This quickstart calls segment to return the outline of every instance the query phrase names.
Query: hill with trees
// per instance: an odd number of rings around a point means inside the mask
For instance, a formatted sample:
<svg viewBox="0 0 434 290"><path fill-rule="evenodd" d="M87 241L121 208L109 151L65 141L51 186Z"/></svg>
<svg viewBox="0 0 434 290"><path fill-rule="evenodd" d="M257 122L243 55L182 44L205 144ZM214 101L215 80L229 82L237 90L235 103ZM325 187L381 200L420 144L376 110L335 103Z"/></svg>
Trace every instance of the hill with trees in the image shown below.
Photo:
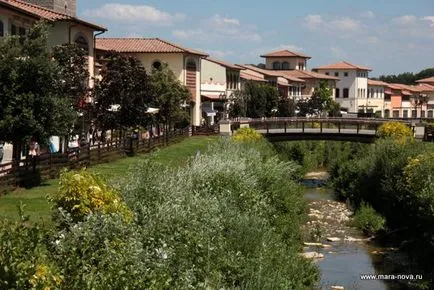
<svg viewBox="0 0 434 290"><path fill-rule="evenodd" d="M423 79L425 78L434 77L434 68L428 68L423 70L418 73L407 72L395 75L382 75L376 79L386 82L391 83L400 83L410 85L415 84L417 80Z"/></svg>

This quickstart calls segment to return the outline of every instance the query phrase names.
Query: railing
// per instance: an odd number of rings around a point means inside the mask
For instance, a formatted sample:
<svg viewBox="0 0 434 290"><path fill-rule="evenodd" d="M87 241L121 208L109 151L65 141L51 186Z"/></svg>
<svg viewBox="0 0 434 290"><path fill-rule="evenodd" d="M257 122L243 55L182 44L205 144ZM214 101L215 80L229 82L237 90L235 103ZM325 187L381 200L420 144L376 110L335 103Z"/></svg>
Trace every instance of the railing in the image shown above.
<svg viewBox="0 0 434 290"><path fill-rule="evenodd" d="M79 168L102 163L117 159L132 153L142 153L149 152L157 148L166 146L172 143L177 142L189 136L189 128L170 131L167 135L145 139L137 140L130 138L116 140L106 143L100 143L96 145L86 145L81 147L76 151L70 151L66 153L48 153L42 154L31 159L25 159L18 162L13 162L5 163L0 165L0 193L7 191L16 186L36 183L43 179L56 178L63 168Z"/></svg>
<svg viewBox="0 0 434 290"><path fill-rule="evenodd" d="M209 136L218 135L219 133L219 126L217 125L212 125L208 126L192 127L192 135L195 136Z"/></svg>

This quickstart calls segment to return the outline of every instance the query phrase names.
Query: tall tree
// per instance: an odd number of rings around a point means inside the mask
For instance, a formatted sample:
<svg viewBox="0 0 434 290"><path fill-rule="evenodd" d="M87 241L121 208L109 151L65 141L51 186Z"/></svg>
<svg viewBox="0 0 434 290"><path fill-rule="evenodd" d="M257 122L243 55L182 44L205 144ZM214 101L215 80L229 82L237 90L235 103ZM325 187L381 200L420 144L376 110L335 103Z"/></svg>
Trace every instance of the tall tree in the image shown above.
<svg viewBox="0 0 434 290"><path fill-rule="evenodd" d="M158 68L153 68L152 72L149 77L149 85L152 98L152 105L160 110L157 116L157 121L166 125L166 130L176 123L186 120L189 117L184 105L190 103L191 96L188 88L181 83L165 62Z"/></svg>
<svg viewBox="0 0 434 290"><path fill-rule="evenodd" d="M52 58L47 41L48 34L46 26L42 23L38 23L31 29L26 37L20 38L13 36L7 36L0 41L0 139L13 143L14 151L14 159L18 159L20 155L22 144L34 138L41 143L46 143L50 135L66 135L74 117L74 111L68 99L58 91L56 86L60 72L59 65Z"/></svg>
<svg viewBox="0 0 434 290"><path fill-rule="evenodd" d="M310 99L300 101L297 105L299 111L298 116L314 115L321 116L332 111L336 109L336 105L332 97L333 93L332 89L328 87L327 81L321 81L318 87L314 91Z"/></svg>
<svg viewBox="0 0 434 290"><path fill-rule="evenodd" d="M97 127L103 131L118 128L126 129L132 127L141 126L145 126L149 120L146 114L148 108L151 101L151 97L148 84L148 77L145 69L137 58L123 56L116 52L112 51L107 53L105 57L101 81L96 81L94 92L95 100L94 113Z"/></svg>

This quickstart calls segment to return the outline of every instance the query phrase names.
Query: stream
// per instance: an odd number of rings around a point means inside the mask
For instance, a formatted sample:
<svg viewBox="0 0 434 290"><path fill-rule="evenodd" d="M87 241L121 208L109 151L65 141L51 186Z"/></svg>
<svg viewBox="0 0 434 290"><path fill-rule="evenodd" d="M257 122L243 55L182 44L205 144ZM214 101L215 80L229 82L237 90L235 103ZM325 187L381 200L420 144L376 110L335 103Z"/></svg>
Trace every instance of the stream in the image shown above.
<svg viewBox="0 0 434 290"><path fill-rule="evenodd" d="M348 222L353 214L346 204L335 200L332 190L320 186L324 183L325 173L309 173L303 183L306 187L305 197L308 202L308 213L309 219L304 227L305 239L304 255L313 259L322 273L318 289L359 289L382 290L403 289L384 280L364 280L360 279L360 274L388 274L384 266L385 258L384 253L396 250L394 249L386 249L378 247L358 230L349 226Z"/></svg>

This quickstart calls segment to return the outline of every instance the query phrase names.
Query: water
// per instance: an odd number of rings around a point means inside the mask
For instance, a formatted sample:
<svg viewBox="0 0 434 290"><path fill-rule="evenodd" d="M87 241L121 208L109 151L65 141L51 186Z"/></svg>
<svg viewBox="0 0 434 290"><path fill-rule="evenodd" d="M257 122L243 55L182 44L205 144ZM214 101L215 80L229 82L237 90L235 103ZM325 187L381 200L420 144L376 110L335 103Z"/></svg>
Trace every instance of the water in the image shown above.
<svg viewBox="0 0 434 290"><path fill-rule="evenodd" d="M363 242L348 242L344 241L338 242L327 242L326 237L322 237L319 242L329 244L333 247L325 248L310 247L305 251L315 251L324 254L324 258L316 261L321 273L321 278L319 286L320 289L331 289L332 285L342 286L346 289L359 289L382 290L392 289L382 280L360 280L360 274L379 274L374 265L375 260L380 258L377 256L372 256L370 253L375 250L380 250ZM332 211L336 208L332 205L343 205L334 200L334 196L332 192L322 188L315 188L309 187L306 191L305 196L309 203L311 208L322 209L326 208L330 206L330 210L323 213L327 215L335 216L339 214ZM329 228L342 228L341 236L361 237L361 233L356 230L348 227L343 222L342 226L336 223ZM315 180L306 181L304 185L318 185ZM333 223L329 221L329 224Z"/></svg>

